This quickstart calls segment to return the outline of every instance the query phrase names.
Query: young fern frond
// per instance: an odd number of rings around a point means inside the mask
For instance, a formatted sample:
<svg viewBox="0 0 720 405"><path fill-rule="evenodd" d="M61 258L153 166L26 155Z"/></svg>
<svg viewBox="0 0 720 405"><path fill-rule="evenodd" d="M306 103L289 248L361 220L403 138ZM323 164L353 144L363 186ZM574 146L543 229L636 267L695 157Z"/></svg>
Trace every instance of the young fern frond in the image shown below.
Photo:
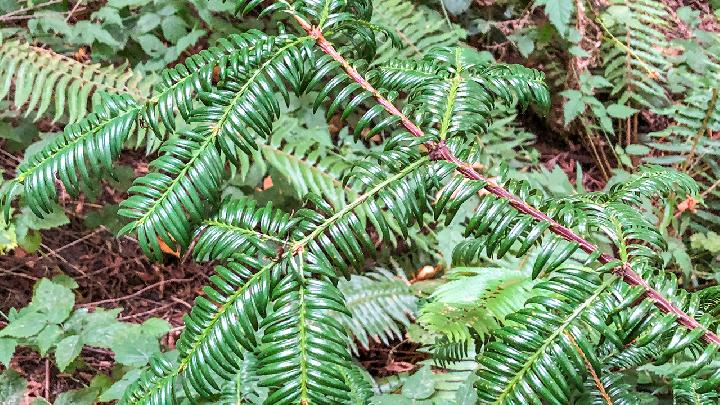
<svg viewBox="0 0 720 405"><path fill-rule="evenodd" d="M92 106L101 103L101 93L130 96L139 101L146 101L151 82L124 66L116 67L103 67L99 65L87 65L45 49L34 47L21 41L5 41L0 47L0 99L5 98L14 84L13 102L16 109L25 111L25 118L34 112L36 121L53 106L54 110L53 122L60 120L67 113L69 123L76 123L87 114Z"/></svg>
<svg viewBox="0 0 720 405"><path fill-rule="evenodd" d="M528 275L517 271L511 271L501 268L473 268L455 267L445 276L449 281L436 289L429 298L430 302L422 307L418 321L428 331L441 336L450 343L463 343L465 347L476 337L482 339L491 331L500 327L506 316L522 307L533 284Z"/></svg>

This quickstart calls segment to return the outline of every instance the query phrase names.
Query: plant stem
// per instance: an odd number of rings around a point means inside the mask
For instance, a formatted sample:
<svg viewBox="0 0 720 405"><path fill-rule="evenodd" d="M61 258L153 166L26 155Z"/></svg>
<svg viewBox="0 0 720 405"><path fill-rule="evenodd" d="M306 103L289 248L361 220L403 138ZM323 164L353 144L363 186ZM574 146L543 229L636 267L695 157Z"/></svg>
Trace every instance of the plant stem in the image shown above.
<svg viewBox="0 0 720 405"><path fill-rule="evenodd" d="M459 160L443 143L429 142L426 145L432 156L456 164L458 172L468 179L481 181L486 184L485 188L488 192L506 200L518 211L532 217L538 221L544 221L550 224L549 230L566 240L577 243L582 250L589 254L599 254L598 261L604 265L615 260L611 255L600 252L599 248L549 217L544 213L515 196L496 183L480 174L469 164ZM297 15L293 15L298 24L313 38L320 49L340 64L348 75L365 90L371 93L379 104L383 106L387 112L399 118L406 129L413 135L417 137L424 136L424 132L387 99L354 68L348 62L323 35L320 28L312 26L308 21ZM664 313L670 313L675 316L678 323L692 330L698 328L703 328L703 339L710 343L720 344L720 337L694 319L653 288L626 262L614 269L613 273L632 286L638 286L644 289L646 297L651 300L658 309Z"/></svg>

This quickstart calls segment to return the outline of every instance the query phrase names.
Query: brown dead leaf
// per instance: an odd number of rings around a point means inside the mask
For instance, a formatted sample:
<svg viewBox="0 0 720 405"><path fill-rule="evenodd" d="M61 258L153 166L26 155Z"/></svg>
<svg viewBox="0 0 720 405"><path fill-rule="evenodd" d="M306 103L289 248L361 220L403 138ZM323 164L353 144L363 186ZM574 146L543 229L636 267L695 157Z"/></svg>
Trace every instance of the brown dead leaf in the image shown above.
<svg viewBox="0 0 720 405"><path fill-rule="evenodd" d="M384 368L388 371L392 373L406 372L410 371L414 369L414 365L411 363L402 361L396 362L394 362L394 361L390 363Z"/></svg>
<svg viewBox="0 0 720 405"><path fill-rule="evenodd" d="M685 200L678 204L677 209L678 207L678 214L687 211L694 213L698 210L697 209L696 207L698 202L694 197L690 196L685 199Z"/></svg>
<svg viewBox="0 0 720 405"><path fill-rule="evenodd" d="M267 176L263 179L262 186L262 190L264 191L269 189L273 187L273 181L271 176Z"/></svg>

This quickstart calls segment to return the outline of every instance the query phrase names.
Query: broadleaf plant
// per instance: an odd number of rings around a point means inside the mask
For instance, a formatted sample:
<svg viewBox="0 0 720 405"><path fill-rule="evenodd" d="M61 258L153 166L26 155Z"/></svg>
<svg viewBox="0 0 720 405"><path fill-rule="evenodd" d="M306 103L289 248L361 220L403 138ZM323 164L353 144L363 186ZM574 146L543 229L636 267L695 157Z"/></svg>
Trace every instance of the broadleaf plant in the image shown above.
<svg viewBox="0 0 720 405"><path fill-rule="evenodd" d="M545 110L550 98L542 73L517 65L495 64L468 48L436 48L421 59L373 64L379 42L397 42L394 33L371 22L372 4L369 0L319 0L262 2L258 0L237 0L236 7L241 15L259 10L283 21L276 36L253 30L229 37L161 74L162 80L148 99L133 98L133 94L102 94L89 116L66 128L64 134L20 167L0 199L7 217L13 200L20 195L39 217L52 211L58 180L71 195L111 167L133 134L149 130L162 143L147 175L136 179L118 213L131 220L121 233L134 233L149 258L162 260L164 245L191 252L196 260L217 262L215 273L185 320L175 363L159 355L123 396L122 404L171 404L183 397L194 403L223 395L227 383L243 384L236 377L250 368L267 404L325 404L369 402L374 387L352 360L351 331L346 319L353 316L338 281L365 269L367 257L378 251L377 246L406 238L425 223L451 223L463 203L477 199L476 208L460 222L465 240L455 249L453 261L470 263L481 254L499 259L511 255L530 258L533 284L522 309L513 304L486 337L469 332L439 338L436 350L444 363L468 362L469 353L478 353L475 371L475 394L463 396L490 403L566 403L579 396L607 398L625 389L616 376L621 364L663 364L682 359L678 395L711 393L720 383L720 370L708 365L720 346L717 322L700 295L678 290L674 276L657 269L665 241L646 216L645 206L666 193L693 195L699 191L691 177L653 165L608 192L547 198L524 181L511 178L501 167L479 173L477 142L497 116L496 103ZM352 124L355 138L383 137L383 144L344 170L340 186L349 190L344 204L323 194L307 193L304 206L289 213L249 198L223 199L220 195L227 176L257 157L291 97L305 95ZM425 399L443 390L407 388L413 399Z"/></svg>

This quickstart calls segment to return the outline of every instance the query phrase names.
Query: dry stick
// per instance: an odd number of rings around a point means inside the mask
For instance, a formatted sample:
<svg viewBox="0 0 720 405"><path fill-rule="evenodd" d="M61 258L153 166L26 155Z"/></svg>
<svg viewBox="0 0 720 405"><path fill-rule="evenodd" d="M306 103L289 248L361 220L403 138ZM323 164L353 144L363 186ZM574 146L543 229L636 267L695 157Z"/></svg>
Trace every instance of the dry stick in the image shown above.
<svg viewBox="0 0 720 405"><path fill-rule="evenodd" d="M468 179L481 181L485 183L485 190L499 197L507 200L517 211L530 216L539 221L544 221L550 224L549 230L566 240L577 243L582 250L589 254L598 254L598 261L603 264L615 261L613 257L605 253L600 253L599 248L549 217L544 213L515 196L496 183L476 172L472 166L458 159L443 143L428 142L426 146L434 159L447 161L455 164L458 172ZM315 27L298 15L292 15L299 24L316 42L320 49L340 64L348 75L364 89L372 94L379 104L383 106L387 112L399 118L406 129L413 135L417 137L424 136L424 132L385 98L356 70L345 59L323 35L319 27ZM677 322L692 330L698 328L703 329L703 338L709 343L720 344L720 336L709 330L650 286L648 282L633 270L628 263L624 263L613 270L616 275L632 286L639 286L644 289L646 297L650 299L658 309L664 313L671 313L676 316Z"/></svg>

